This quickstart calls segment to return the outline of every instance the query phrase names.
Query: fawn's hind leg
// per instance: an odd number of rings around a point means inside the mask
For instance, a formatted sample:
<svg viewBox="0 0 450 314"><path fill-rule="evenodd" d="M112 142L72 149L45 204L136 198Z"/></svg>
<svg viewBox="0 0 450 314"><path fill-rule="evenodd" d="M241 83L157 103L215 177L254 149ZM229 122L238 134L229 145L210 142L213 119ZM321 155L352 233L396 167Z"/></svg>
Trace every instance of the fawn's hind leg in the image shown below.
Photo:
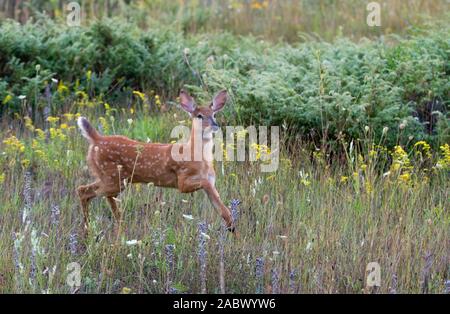
<svg viewBox="0 0 450 314"><path fill-rule="evenodd" d="M106 184L102 184L96 192L97 195L106 197L106 199L111 208L114 218L116 227L116 231L119 233L122 220L122 215L120 209L117 205L117 203L115 199L114 198L118 196L120 192L123 185L118 183L112 182L113 183L109 182Z"/></svg>
<svg viewBox="0 0 450 314"><path fill-rule="evenodd" d="M85 231L87 231L89 226L89 204L91 200L97 196L96 191L99 188L98 181L95 182L87 185L80 186L77 188L77 192L80 199L82 209L84 218L84 225Z"/></svg>
<svg viewBox="0 0 450 314"><path fill-rule="evenodd" d="M121 212L117 205L117 203L115 200L113 196L107 196L107 200L110 206L114 217L117 222L121 222L122 217Z"/></svg>
<svg viewBox="0 0 450 314"><path fill-rule="evenodd" d="M118 208L116 200L115 201L114 196L107 196L107 200L110 206L115 219L115 225L116 233L119 234L121 229L122 221L122 214L120 208Z"/></svg>

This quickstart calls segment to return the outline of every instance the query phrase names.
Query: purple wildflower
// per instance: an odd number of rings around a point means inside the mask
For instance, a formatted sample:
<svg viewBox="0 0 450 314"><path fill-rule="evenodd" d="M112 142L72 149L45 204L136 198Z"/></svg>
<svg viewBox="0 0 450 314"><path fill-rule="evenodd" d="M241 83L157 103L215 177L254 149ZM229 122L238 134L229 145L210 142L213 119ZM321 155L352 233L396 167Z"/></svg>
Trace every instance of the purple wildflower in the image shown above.
<svg viewBox="0 0 450 314"><path fill-rule="evenodd" d="M258 258L256 258L255 272L256 282L256 292L257 294L261 294L263 293L264 277L264 267L265 265L263 256Z"/></svg>
<svg viewBox="0 0 450 314"><path fill-rule="evenodd" d="M203 222L198 224L198 229L199 237L198 239L199 243L199 247L198 254L200 266L200 275L201 289L201 293L206 293L206 259L207 255L206 244L206 239L205 235L207 230L207 226L206 222Z"/></svg>

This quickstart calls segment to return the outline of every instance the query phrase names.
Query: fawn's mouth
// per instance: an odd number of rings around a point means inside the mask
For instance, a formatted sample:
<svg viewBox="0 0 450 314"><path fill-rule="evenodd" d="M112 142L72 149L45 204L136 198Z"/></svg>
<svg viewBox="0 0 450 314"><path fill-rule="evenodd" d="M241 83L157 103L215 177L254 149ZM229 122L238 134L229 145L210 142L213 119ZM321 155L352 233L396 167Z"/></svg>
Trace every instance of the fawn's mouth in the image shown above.
<svg viewBox="0 0 450 314"><path fill-rule="evenodd" d="M218 126L209 126L204 129L204 135L210 134L211 133L215 133L219 131L220 127Z"/></svg>
<svg viewBox="0 0 450 314"><path fill-rule="evenodd" d="M208 126L208 127L204 129L203 134L203 139L212 139L213 134L218 132L220 128L217 126Z"/></svg>

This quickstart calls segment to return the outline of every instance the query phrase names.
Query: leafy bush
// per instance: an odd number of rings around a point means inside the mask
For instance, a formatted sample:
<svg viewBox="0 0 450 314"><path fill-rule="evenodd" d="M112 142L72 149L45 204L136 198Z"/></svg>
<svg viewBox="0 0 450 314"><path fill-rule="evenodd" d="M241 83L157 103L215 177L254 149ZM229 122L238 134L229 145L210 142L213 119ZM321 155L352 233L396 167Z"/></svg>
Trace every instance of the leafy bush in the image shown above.
<svg viewBox="0 0 450 314"><path fill-rule="evenodd" d="M185 36L169 28L156 28L146 31L119 20L101 20L87 27L69 28L47 19L40 19L35 23L21 25L11 22L3 23L0 27L0 101L9 96L6 106L13 112L20 109L19 95L27 95L27 100L38 112L46 103L43 99L45 87L51 86L53 110L57 112L67 98L82 95L107 101L116 106L129 104L130 96L125 103L122 95L130 95L132 90L156 91L167 99L174 99L183 85L187 85L200 100L210 101L213 92L225 87L231 92L232 104L225 111L229 123L282 125L294 135L304 137L319 143L335 144L340 139L348 140L362 138L367 125L378 141L383 135L383 128L388 127L386 142L390 147L399 142L424 139L435 144L449 141L449 119L447 113L449 98L449 60L450 46L448 26L432 27L427 31L418 32L407 38L383 38L377 41L363 40L356 44L345 38L338 38L334 43L314 42L293 44L264 42L252 37L237 37L228 33ZM58 83L51 84L50 78L58 79Z"/></svg>

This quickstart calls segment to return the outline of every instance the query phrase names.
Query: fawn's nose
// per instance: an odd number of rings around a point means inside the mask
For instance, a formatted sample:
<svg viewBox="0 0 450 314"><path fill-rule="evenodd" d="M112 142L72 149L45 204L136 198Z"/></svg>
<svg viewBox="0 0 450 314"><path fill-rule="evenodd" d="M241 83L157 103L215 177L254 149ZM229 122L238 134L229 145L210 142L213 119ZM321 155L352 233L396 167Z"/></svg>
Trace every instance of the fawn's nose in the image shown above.
<svg viewBox="0 0 450 314"><path fill-rule="evenodd" d="M211 119L211 129L215 132L217 132L219 129L220 128L216 121L213 119Z"/></svg>

